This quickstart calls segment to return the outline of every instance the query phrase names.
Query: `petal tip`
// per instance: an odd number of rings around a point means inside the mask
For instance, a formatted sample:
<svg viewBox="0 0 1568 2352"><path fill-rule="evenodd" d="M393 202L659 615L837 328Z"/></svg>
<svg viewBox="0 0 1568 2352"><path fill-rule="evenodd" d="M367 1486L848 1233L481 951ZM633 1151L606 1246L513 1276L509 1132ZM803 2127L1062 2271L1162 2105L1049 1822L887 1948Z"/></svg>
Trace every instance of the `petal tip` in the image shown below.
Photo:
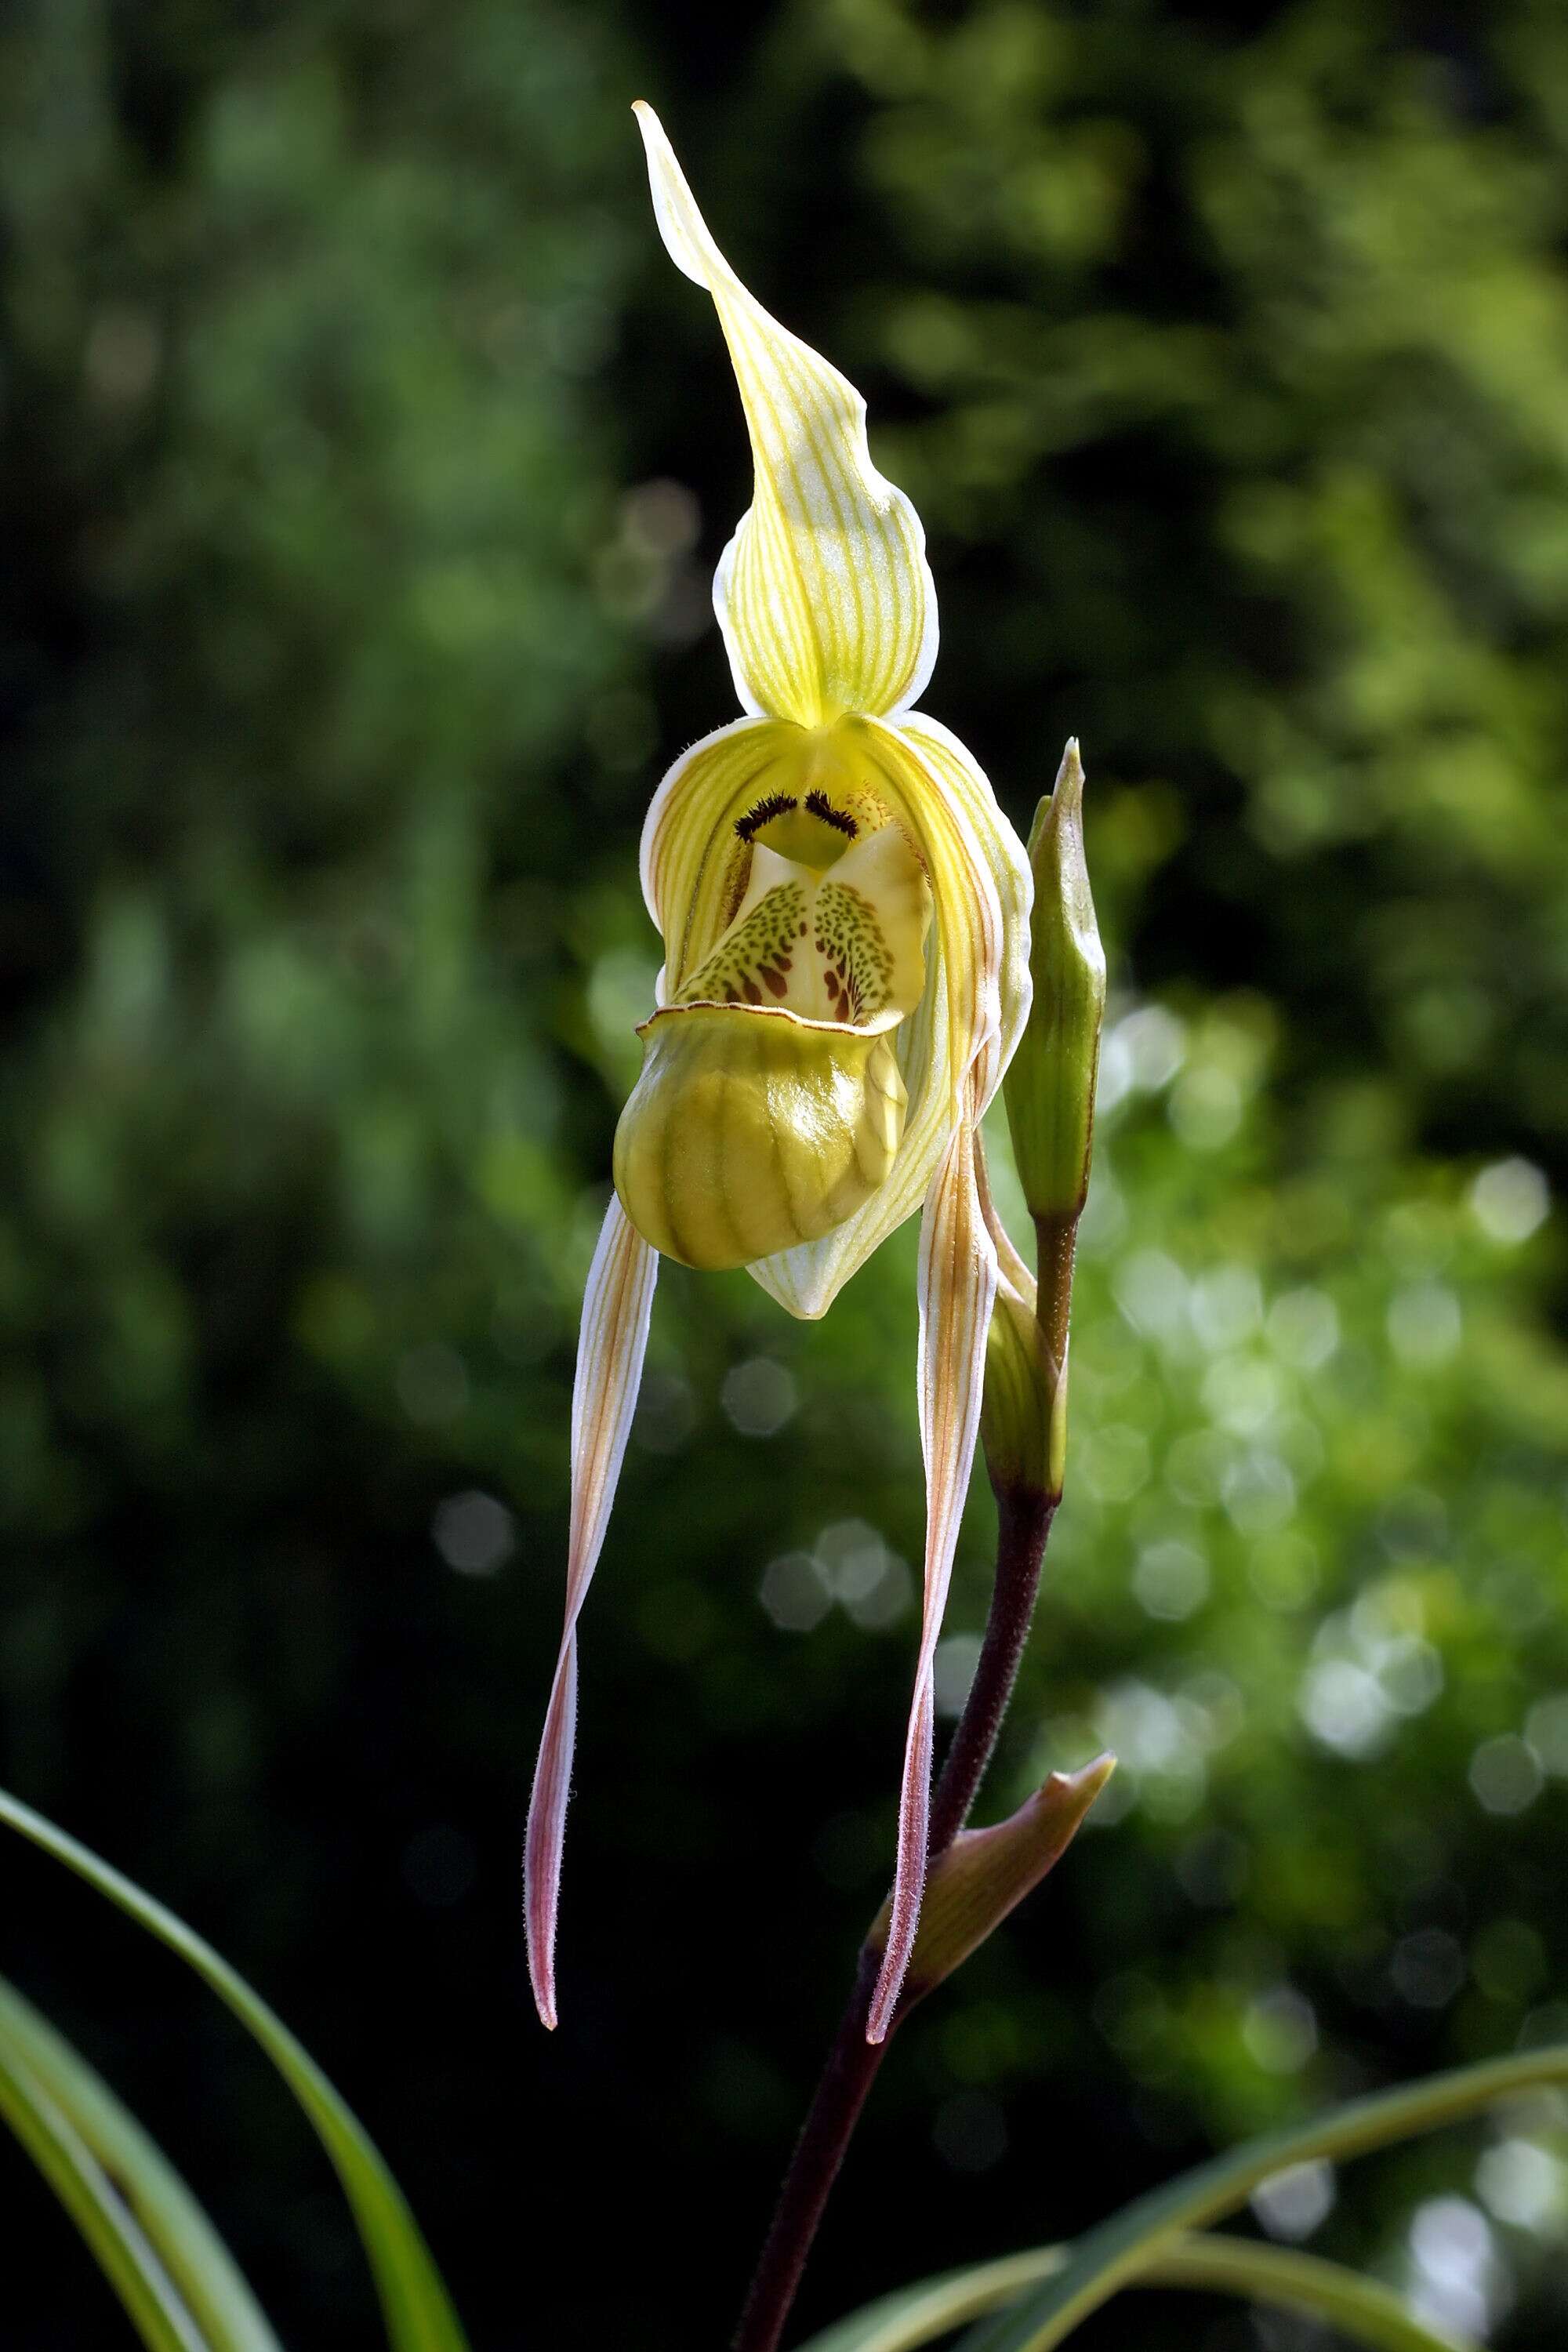
<svg viewBox="0 0 1568 2352"><path fill-rule="evenodd" d="M872 2046L880 2045L887 2038L892 2023L902 1982L906 1955L900 1958L892 1968L886 1954L868 2013L865 2033L866 2042Z"/></svg>
<svg viewBox="0 0 1568 2352"><path fill-rule="evenodd" d="M529 1972L534 2006L541 2024L548 2031L554 2032L559 2022L552 1954L538 1949L531 1934L527 1938Z"/></svg>

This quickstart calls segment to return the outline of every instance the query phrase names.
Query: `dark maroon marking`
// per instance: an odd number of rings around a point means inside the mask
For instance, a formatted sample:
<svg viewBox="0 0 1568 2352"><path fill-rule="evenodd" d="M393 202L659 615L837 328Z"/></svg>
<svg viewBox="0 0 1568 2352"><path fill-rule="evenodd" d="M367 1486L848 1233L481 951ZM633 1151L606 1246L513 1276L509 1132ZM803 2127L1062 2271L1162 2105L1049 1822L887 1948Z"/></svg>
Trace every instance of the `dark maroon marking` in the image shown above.
<svg viewBox="0 0 1568 2352"><path fill-rule="evenodd" d="M734 832L743 841L749 843L759 829L776 816L794 811L799 805L795 797L776 793L764 797L734 824Z"/></svg>
<svg viewBox="0 0 1568 2352"><path fill-rule="evenodd" d="M786 992L787 983L784 976L770 966L760 967L760 977L770 991L777 998L783 999Z"/></svg>
<svg viewBox="0 0 1568 2352"><path fill-rule="evenodd" d="M761 1004L761 993L753 981L748 976L742 980L742 986L747 1002L753 1005Z"/></svg>
<svg viewBox="0 0 1568 2352"><path fill-rule="evenodd" d="M858 827L855 819L846 812L835 808L821 789L815 789L806 794L805 804L806 810L852 840L858 836Z"/></svg>

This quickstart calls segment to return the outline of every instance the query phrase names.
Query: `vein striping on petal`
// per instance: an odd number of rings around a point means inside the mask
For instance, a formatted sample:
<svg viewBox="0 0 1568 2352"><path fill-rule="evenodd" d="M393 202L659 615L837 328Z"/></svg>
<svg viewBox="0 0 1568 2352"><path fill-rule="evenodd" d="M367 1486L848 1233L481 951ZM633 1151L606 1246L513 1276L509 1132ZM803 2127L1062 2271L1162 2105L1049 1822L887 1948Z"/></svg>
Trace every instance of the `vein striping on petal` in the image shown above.
<svg viewBox="0 0 1568 2352"><path fill-rule="evenodd" d="M922 1632L916 1669L900 1794L898 1857L886 1947L868 2019L867 2040L879 2042L889 2029L916 1936L925 1876L934 1711L934 1660L978 1433L987 1335L998 1279L996 1255L986 1226L976 1185L974 1129L966 1122L956 1129L931 1186L922 1221L919 1276L920 1339L918 1376L922 1447L927 1480L927 1525Z"/></svg>
<svg viewBox="0 0 1568 2352"><path fill-rule="evenodd" d="M658 1257L632 1225L617 1198L612 1196L587 1279L574 1392L572 1425L572 1493L565 1619L531 1801L524 1857L525 1921L531 1979L541 2020L551 2029L556 2024L553 1956L563 1844L574 1738L576 1690L576 1623L604 1540L639 1388Z"/></svg>
<svg viewBox="0 0 1568 2352"><path fill-rule="evenodd" d="M912 703L929 677L937 647L936 604L920 520L908 499L877 471L868 455L863 398L822 356L779 325L748 291L714 244L654 112L640 102L636 110L646 145L656 216L671 257L714 299L742 394L755 468L754 499L720 562L714 596L739 694L746 709L814 726L851 710L889 713Z"/></svg>
<svg viewBox="0 0 1568 2352"><path fill-rule="evenodd" d="M947 978L952 1117L963 1118L973 1069L1001 1027L1001 975L1017 953L1005 929L1003 907L992 867L969 810L933 771L923 746L904 721L897 725L867 719L848 722L848 731L876 773L878 784L910 827L927 861ZM992 826L1017 842L992 801ZM1027 987L1026 927L1022 955L1024 983ZM1017 843L1018 862L1026 874L1026 856Z"/></svg>
<svg viewBox="0 0 1568 2352"><path fill-rule="evenodd" d="M898 721L898 734L924 763L938 790L964 812L970 839L989 872L996 897L1001 929L996 974L998 1022L988 1054L976 1075L978 1117L989 1104L1020 1040L1030 1012L1033 992L1030 970L1030 926L1035 884L1026 846L1001 811L988 779L962 741L940 722L922 713L909 713Z"/></svg>

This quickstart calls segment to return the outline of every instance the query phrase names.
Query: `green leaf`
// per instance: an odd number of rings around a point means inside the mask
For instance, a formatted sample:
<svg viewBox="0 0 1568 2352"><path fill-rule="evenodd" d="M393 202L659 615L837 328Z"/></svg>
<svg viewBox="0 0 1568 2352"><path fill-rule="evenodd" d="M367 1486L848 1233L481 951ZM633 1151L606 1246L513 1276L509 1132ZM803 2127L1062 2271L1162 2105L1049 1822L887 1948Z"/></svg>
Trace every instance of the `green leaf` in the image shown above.
<svg viewBox="0 0 1568 2352"><path fill-rule="evenodd" d="M1568 2083L1568 2045L1557 2045L1460 2070L1355 2101L1308 2125L1252 2140L1140 2199L1076 2242L1062 2269L980 2332L969 2352L1048 2352L1124 2284L1147 2273L1153 2260L1184 2231L1203 2227L1240 2206L1260 2181L1293 2164L1321 2158L1346 2158L1455 2122L1517 2092L1546 2083Z"/></svg>
<svg viewBox="0 0 1568 2352"><path fill-rule="evenodd" d="M93 2154L37 2077L7 2050L0 2053L0 2113L67 2210L151 2352L216 2352L195 2324L143 2233Z"/></svg>
<svg viewBox="0 0 1568 2352"><path fill-rule="evenodd" d="M131 2225L125 2250L139 2263L137 2236L155 2259L157 2276L138 2266L162 2308L166 2285L183 2308L184 2331L175 2340L200 2343L215 2352L279 2352L277 2338L224 2243L181 2177L93 2069L11 1985L0 1978L0 2059L10 2094L0 2093L9 2120L104 2261L89 2225L89 2211L107 2196L115 2223ZM105 2261L108 2274L148 2342L165 2343L163 2323L152 2336L124 2291L120 2272ZM59 2172L44 2161L44 2142L42 2133L66 2169Z"/></svg>
<svg viewBox="0 0 1568 2352"><path fill-rule="evenodd" d="M1231 2294L1326 2321L1371 2352L1474 2352L1460 2338L1439 2334L1420 2319L1388 2287L1321 2258L1294 2250L1216 2235L1197 2234L1174 2241L1139 2275L1138 2284Z"/></svg>
<svg viewBox="0 0 1568 2352"><path fill-rule="evenodd" d="M48 1821L0 1790L0 1820L74 1871L182 1958L224 2000L271 2058L304 2110L338 2174L369 2259L393 2352L468 2352L466 2336L408 2207L375 2147L342 2098L300 2043L264 2001L207 1943L163 1906Z"/></svg>
<svg viewBox="0 0 1568 2352"><path fill-rule="evenodd" d="M1192 2234L1162 2246L1127 2284L1230 2294L1328 2320L1372 2352L1470 2352L1468 2347L1426 2326L1389 2289L1313 2256L1258 2242ZM890 2295L814 2338L802 2352L909 2352L1015 2301L1023 2290L1062 2273L1072 2254L1070 2246L1049 2246L953 2273Z"/></svg>

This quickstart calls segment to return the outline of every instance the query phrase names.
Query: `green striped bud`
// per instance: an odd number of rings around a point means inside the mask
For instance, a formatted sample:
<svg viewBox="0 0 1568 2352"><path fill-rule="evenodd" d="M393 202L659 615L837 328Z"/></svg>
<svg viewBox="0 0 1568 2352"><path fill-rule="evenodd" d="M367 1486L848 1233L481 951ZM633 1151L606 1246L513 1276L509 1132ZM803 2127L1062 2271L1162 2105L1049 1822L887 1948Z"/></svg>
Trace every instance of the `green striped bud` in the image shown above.
<svg viewBox="0 0 1568 2352"><path fill-rule="evenodd" d="M988 1333L981 1432L989 1476L997 1494L1018 1493L1037 1495L1054 1504L1061 1496L1065 1465L1068 1386L1066 1361L1058 1366L1036 1311L1034 1283L1023 1293L1005 1280L998 1287Z"/></svg>
<svg viewBox="0 0 1568 2352"><path fill-rule="evenodd" d="M1027 845L1035 883L1030 961L1035 993L1031 1014L1005 1080L1005 1097L1019 1178L1027 1204L1043 1235L1074 1225L1086 1200L1091 1149L1100 1034L1106 992L1106 966L1090 891L1082 833L1083 772L1075 738L1068 742L1052 796L1040 802Z"/></svg>

